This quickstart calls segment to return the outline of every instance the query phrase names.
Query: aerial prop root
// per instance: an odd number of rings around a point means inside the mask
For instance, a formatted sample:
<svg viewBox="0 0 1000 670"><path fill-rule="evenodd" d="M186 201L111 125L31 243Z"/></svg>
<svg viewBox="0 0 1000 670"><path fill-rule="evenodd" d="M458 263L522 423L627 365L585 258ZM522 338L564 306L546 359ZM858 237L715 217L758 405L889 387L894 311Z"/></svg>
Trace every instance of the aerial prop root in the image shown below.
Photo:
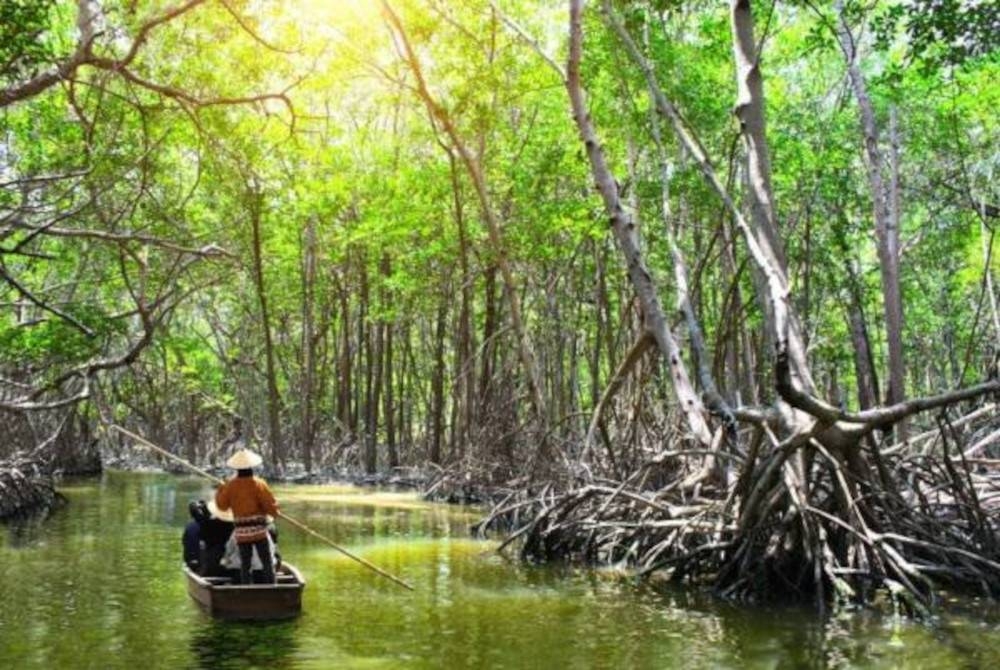
<svg viewBox="0 0 1000 670"><path fill-rule="evenodd" d="M921 615L934 605L937 591L945 587L980 592L990 596L1000 595L1000 543L997 538L1000 503L1000 467L987 470L958 458L955 448L917 456L904 450L881 453L879 469L859 445L834 450L807 435L775 444L759 458L734 459L736 473L724 481L707 479L696 492L670 481L656 489L644 488L641 477L573 483L571 479L535 490L510 493L479 526L480 533L495 527L512 529L501 548L518 547L521 557L532 562L570 561L597 565L626 566L638 576L658 573L673 580L706 584L725 597L740 600L796 599L815 602L820 608L845 602L872 603L885 593L911 614ZM673 474L676 481L687 476L683 467ZM795 453L809 454L811 458L790 458Z"/></svg>

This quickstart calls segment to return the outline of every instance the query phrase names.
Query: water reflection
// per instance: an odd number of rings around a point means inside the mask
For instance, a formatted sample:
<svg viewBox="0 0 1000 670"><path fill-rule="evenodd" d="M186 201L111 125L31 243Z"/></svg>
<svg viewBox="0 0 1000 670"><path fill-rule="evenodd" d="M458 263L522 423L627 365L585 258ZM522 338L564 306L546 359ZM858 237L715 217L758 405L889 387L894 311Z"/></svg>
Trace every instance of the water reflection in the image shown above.
<svg viewBox="0 0 1000 670"><path fill-rule="evenodd" d="M17 517L11 520L6 523L6 535L9 546L14 547L18 547L29 546L36 538L39 530L51 513L47 512L27 516Z"/></svg>
<svg viewBox="0 0 1000 670"><path fill-rule="evenodd" d="M296 633L297 622L264 623L260 622L227 623L206 619L197 623L190 640L190 653L195 667L204 669L245 668L265 667L281 670L294 668L298 644Z"/></svg>
<svg viewBox="0 0 1000 670"><path fill-rule="evenodd" d="M187 595L180 568L180 534L188 518L187 500L207 497L212 490L201 481L156 474L107 473L103 478L64 488L71 504L41 524L32 519L0 530L0 669L85 668L154 670L158 668L608 668L999 668L1000 615L992 603L970 600L930 624L891 620L860 613L821 619L809 609L736 607L690 590L655 590L647 585L634 585L609 572L530 568L496 555L491 544L468 539L468 527L476 512L420 502L414 495L370 493L342 487L275 487L287 511L348 548L417 587L412 594L362 568L311 537L282 527L282 554L307 577L301 618L272 625L213 622Z"/></svg>

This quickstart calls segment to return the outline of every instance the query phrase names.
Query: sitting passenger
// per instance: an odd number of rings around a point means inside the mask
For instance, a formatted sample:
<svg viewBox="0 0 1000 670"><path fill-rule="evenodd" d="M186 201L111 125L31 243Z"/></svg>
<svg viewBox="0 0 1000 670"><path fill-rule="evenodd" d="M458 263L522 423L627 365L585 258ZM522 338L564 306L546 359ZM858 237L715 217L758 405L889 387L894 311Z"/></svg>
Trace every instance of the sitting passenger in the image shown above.
<svg viewBox="0 0 1000 670"><path fill-rule="evenodd" d="M208 514L204 501L190 501L189 506L189 512L191 519L185 527L182 535L183 557L185 564L195 572L200 572L201 564L201 524Z"/></svg>
<svg viewBox="0 0 1000 670"><path fill-rule="evenodd" d="M234 528L232 512L219 510L213 500L206 505L206 517L201 525L202 563L202 576L223 576L227 574L225 568L221 563L224 555L227 542L233 534Z"/></svg>
<svg viewBox="0 0 1000 670"><path fill-rule="evenodd" d="M225 552L226 542L233 533L234 527L231 513L223 513L215 507L214 502L206 503L202 500L189 502L189 510L192 520L186 525L182 538L185 564L192 570L203 576L222 576L226 573L220 562Z"/></svg>

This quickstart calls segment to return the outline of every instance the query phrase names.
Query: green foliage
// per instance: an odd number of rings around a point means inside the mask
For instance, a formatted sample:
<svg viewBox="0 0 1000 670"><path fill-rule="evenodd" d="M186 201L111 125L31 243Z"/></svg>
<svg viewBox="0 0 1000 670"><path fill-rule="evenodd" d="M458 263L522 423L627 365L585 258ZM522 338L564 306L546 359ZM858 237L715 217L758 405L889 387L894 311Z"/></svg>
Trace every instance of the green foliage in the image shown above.
<svg viewBox="0 0 1000 670"><path fill-rule="evenodd" d="M875 29L879 45L885 49L894 41L895 33L902 31L905 35L907 57L922 63L928 69L951 65L959 65L971 59L987 56L996 57L1000 46L1000 4L992 1L966 0L912 0L888 4L876 18Z"/></svg>
<svg viewBox="0 0 1000 670"><path fill-rule="evenodd" d="M93 333L89 334L65 320L52 316L29 323L18 323L12 319L6 319L0 323L0 365L33 368L48 366L55 367L80 364L101 353L108 340L125 332L124 325L119 321L111 320L105 312L96 306L81 303L74 305L69 315Z"/></svg>
<svg viewBox="0 0 1000 670"><path fill-rule="evenodd" d="M522 382L496 262L501 254L509 260L551 393L570 395L587 410L626 350L640 322L558 76L482 1L393 3L421 60L427 85L479 162L503 239L491 240L470 175L437 121L432 121L373 3L227 3L256 34L248 34L221 3L208 3L150 32L127 76L83 66L67 81L0 113L0 215L55 228L1 259L25 286L97 332L94 338L3 285L0 300L22 314L0 316L2 365L55 369L122 352L142 334L136 305L158 302L155 343L136 365L114 377L123 393L154 415L155 398L196 396L260 422L265 384L262 303L266 301L286 421L304 401L306 314L313 316L317 412L329 423L344 364L350 363L355 414L372 342L358 334L383 324L397 337L393 388L405 388L415 426L429 413L438 311L444 305L446 388L457 388L459 309L467 292L473 368L496 367L476 389ZM900 118L904 297L909 358L917 365L980 347L973 325L983 276L982 227L972 203L997 205L999 77L995 2L849 3L849 19L862 36L875 20L880 50L862 39L861 63L882 129L893 106ZM884 367L878 263L857 111L843 90L844 62L827 18L805 3L755 5L758 37L768 25L761 61L775 196L797 308L803 316L817 373L851 388L854 371L846 310L855 291L862 299L879 368ZM736 341L758 381L769 375L760 333L762 320L744 246L702 174L660 118L664 155L655 147L645 82L592 3L585 19L584 85L599 138L638 224L648 264L665 304L673 304L674 273L664 227L670 226L690 266L692 295L720 377ZM737 201L744 195L729 16L724 4L659 1L615 3L689 127L695 131ZM0 2L0 87L23 81L72 52L74 2ZM559 63L565 55L565 2L499 3ZM107 3L97 54L120 58L143 21L174 5L157 2ZM253 262L253 218L259 216L263 302ZM315 279L306 287L306 230L315 229ZM953 385L953 373L936 369L912 382L933 387ZM192 101L279 94L287 98L202 106ZM0 241L8 251L28 236L27 228L10 228ZM227 253L194 262L192 252L208 244ZM576 374L576 389L562 393L554 380ZM667 162L668 212L664 212L661 158ZM500 322L484 344L488 309Z"/></svg>
<svg viewBox="0 0 1000 670"><path fill-rule="evenodd" d="M8 85L33 76L50 65L57 54L58 41L53 33L54 19L58 11L58 0L5 0L0 6L0 86Z"/></svg>

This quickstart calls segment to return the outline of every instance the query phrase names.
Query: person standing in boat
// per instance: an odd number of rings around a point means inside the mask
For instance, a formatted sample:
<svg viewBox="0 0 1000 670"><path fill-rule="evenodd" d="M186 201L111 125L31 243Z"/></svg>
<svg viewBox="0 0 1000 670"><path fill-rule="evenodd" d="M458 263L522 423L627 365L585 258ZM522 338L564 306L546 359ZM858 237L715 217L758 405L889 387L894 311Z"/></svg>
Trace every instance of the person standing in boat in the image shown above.
<svg viewBox="0 0 1000 670"><path fill-rule="evenodd" d="M246 584L252 583L251 571L253 555L255 551L261 564L263 582L275 583L275 572L268 540L268 515L278 517L278 504L265 481L253 475L253 469L262 463L261 455L242 447L228 459L227 466L237 471L236 476L220 486L216 493L215 502L220 510L232 510L235 526L235 535L239 550L241 583Z"/></svg>

